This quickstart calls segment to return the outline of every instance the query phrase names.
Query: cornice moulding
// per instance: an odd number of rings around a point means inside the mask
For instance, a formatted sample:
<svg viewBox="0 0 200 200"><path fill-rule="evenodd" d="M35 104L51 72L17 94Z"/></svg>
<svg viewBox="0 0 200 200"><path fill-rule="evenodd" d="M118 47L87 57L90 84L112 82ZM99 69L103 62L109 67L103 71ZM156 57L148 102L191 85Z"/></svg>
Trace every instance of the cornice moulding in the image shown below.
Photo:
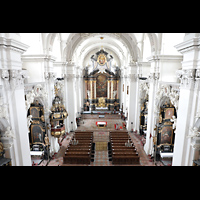
<svg viewBox="0 0 200 200"><path fill-rule="evenodd" d="M199 46L200 44L200 38L194 38L190 39L179 44L174 46L179 52L183 53L189 50L192 50L195 46Z"/></svg>
<svg viewBox="0 0 200 200"><path fill-rule="evenodd" d="M28 62L32 61L30 62L35 62L42 61L47 59L52 61L54 62L56 58L55 56L44 54L32 54L30 55L22 55L22 61L24 62Z"/></svg>
<svg viewBox="0 0 200 200"><path fill-rule="evenodd" d="M0 46L4 45L3 46L16 48L22 51L22 52L26 51L29 47L29 46L19 41L12 39L8 39L4 37L0 37Z"/></svg>

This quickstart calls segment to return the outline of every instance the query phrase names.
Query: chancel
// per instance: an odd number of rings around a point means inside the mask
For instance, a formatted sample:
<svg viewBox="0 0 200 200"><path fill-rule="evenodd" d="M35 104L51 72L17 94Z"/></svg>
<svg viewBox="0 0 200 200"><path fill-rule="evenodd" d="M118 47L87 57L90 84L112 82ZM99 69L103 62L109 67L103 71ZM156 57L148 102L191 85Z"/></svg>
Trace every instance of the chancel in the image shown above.
<svg viewBox="0 0 200 200"><path fill-rule="evenodd" d="M199 91L200 71L200 33L195 33L0 33L0 154L0 166L108 166L200 166L200 95Z"/></svg>
<svg viewBox="0 0 200 200"><path fill-rule="evenodd" d="M100 51L96 52L95 56L93 55L92 54L91 60L93 64L90 68L88 66L86 70L85 69L85 74L84 78L85 82L85 98L86 96L84 108L85 106L85 111L87 111L87 102L91 103L90 104L91 111L96 111L94 110L103 111L107 110L109 111L113 111L115 106L115 110L119 111L119 80L120 78L119 73L119 69L114 66L112 66L112 62L113 57L109 54L110 58L108 58L108 53L102 49Z"/></svg>

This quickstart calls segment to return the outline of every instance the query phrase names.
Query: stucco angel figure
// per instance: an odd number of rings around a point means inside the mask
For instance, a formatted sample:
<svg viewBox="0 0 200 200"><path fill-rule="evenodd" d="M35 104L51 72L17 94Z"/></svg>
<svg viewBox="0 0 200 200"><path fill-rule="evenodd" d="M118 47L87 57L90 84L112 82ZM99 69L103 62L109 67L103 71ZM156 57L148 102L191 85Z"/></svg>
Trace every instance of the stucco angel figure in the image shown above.
<svg viewBox="0 0 200 200"><path fill-rule="evenodd" d="M169 121L174 122L173 125L173 129L177 128L176 127L177 120L175 116L172 116L172 119Z"/></svg>
<svg viewBox="0 0 200 200"><path fill-rule="evenodd" d="M4 137L13 138L15 138L13 131L12 131L10 126L8 126L7 129L4 134Z"/></svg>
<svg viewBox="0 0 200 200"><path fill-rule="evenodd" d="M29 125L30 127L32 120L33 122L32 118L32 115L29 115L27 118L27 126L29 129Z"/></svg>
<svg viewBox="0 0 200 200"><path fill-rule="evenodd" d="M34 100L35 94L33 89L32 91L27 94L26 93L26 98L27 100L25 101L26 107L27 112L30 107L30 104L34 102Z"/></svg>
<svg viewBox="0 0 200 200"><path fill-rule="evenodd" d="M197 127L193 127L195 128L190 128L190 132L191 132L193 133L187 136L188 138L191 137L200 137L200 132L199 132Z"/></svg>
<svg viewBox="0 0 200 200"><path fill-rule="evenodd" d="M88 98L90 98L91 91L87 90Z"/></svg>
<svg viewBox="0 0 200 200"><path fill-rule="evenodd" d="M115 91L113 91L113 97L114 99L117 94L117 90Z"/></svg>

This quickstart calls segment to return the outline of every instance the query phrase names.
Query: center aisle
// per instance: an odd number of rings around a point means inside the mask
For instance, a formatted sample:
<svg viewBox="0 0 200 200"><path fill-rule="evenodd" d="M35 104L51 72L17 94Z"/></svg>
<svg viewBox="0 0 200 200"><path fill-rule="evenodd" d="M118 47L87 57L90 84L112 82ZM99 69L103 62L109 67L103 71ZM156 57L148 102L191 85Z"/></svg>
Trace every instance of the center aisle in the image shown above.
<svg viewBox="0 0 200 200"><path fill-rule="evenodd" d="M86 116L81 120L80 125L77 129L79 131L93 131L93 142L95 143L95 147L94 160L92 163L91 161L89 166L117 166L112 164L112 161L109 161L108 152L109 133L110 131L114 131L114 125L116 122L121 126L123 122L123 120L119 119L117 116L113 115L106 116L104 120L108 122L108 126L103 128L97 128L96 123L97 119L91 115ZM143 166L155 166L155 163L151 161L144 151L144 148L139 137L140 136L135 133L128 132L134 144L140 157L140 165ZM64 152L66 149L74 133L70 133L62 142L62 145L60 150L55 157L55 159L52 159L48 165L49 166L55 166L62 165L63 163L63 158ZM43 161L39 166L43 166L47 164L47 161ZM158 163L156 164L160 165L162 164ZM124 131L127 129L123 129ZM133 166L135 165L130 165Z"/></svg>
<svg viewBox="0 0 200 200"><path fill-rule="evenodd" d="M109 162L108 151L109 133L109 132L98 131L93 133L93 142L95 143L95 147L94 162L91 162L90 166L112 166L112 162L110 160Z"/></svg>

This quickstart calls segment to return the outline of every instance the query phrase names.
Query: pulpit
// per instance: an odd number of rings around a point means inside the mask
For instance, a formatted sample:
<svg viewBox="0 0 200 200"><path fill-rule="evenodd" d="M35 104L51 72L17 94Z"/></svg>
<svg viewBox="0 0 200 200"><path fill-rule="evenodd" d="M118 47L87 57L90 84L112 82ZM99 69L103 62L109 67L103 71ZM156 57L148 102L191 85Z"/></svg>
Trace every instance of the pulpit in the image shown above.
<svg viewBox="0 0 200 200"><path fill-rule="evenodd" d="M53 101L53 105L51 109L50 119L51 123L51 135L55 137L59 138L60 136L65 134L65 130L64 119L66 119L68 115L68 114L64 106L61 102L61 100L59 96L56 96Z"/></svg>

